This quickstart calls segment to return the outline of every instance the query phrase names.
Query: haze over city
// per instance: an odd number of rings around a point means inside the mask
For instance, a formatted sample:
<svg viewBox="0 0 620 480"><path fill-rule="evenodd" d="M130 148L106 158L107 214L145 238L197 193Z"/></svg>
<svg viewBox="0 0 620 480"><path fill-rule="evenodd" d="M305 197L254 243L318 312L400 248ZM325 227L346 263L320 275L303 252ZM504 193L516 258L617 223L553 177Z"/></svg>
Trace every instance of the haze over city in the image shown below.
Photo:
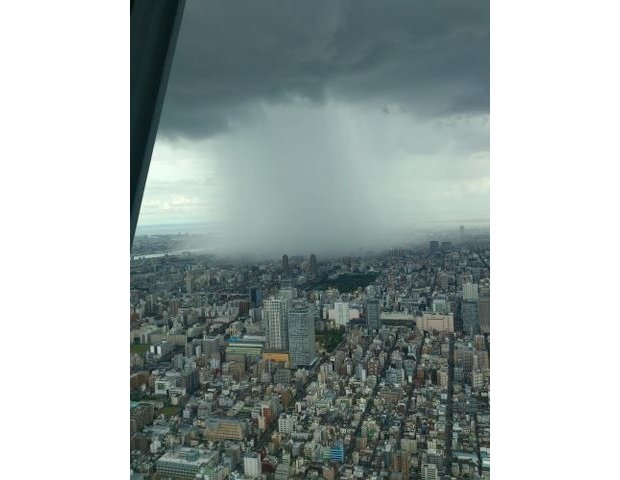
<svg viewBox="0 0 620 480"><path fill-rule="evenodd" d="M386 247L421 233L422 229L442 225L455 229L460 224L486 225L489 217L489 114L488 2L384 2L378 9L373 2L243 2L188 2L184 14L143 201L138 233L151 226L189 223L210 225L219 250L269 253L342 252L357 248Z"/></svg>
<svg viewBox="0 0 620 480"><path fill-rule="evenodd" d="M440 1L189 1L185 10L130 261L130 376L131 480L300 480L305 479L490 480L490 326L488 2Z"/></svg>

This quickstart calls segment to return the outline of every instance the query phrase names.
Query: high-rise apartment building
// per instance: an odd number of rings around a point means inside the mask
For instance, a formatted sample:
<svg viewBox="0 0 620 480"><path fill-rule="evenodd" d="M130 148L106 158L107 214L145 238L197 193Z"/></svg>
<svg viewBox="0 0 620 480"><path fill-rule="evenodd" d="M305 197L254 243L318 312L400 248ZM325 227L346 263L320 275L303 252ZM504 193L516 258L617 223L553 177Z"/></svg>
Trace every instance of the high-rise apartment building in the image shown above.
<svg viewBox="0 0 620 480"><path fill-rule="evenodd" d="M299 366L308 366L316 359L315 334L315 319L313 307L304 301L293 302L292 307L288 313L288 341L291 366L295 368Z"/></svg>
<svg viewBox="0 0 620 480"><path fill-rule="evenodd" d="M366 301L366 314L367 324L368 328L375 329L380 329L380 315L379 300L375 298L371 298Z"/></svg>
<svg viewBox="0 0 620 480"><path fill-rule="evenodd" d="M288 350L288 312L290 304L290 300L285 298L277 297L271 297L263 302L263 311L267 335L267 345L269 349L284 350Z"/></svg>

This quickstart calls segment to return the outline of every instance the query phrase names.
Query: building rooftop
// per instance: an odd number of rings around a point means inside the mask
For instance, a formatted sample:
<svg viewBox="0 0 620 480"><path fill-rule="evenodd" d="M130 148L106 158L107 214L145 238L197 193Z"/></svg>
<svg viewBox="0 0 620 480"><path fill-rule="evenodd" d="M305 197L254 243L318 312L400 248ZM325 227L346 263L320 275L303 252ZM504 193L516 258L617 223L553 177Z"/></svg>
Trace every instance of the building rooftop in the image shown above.
<svg viewBox="0 0 620 480"><path fill-rule="evenodd" d="M177 463L199 467L204 464L210 464L217 460L218 453L214 451L200 449L187 447L177 447L171 450L170 450L157 460L158 462Z"/></svg>

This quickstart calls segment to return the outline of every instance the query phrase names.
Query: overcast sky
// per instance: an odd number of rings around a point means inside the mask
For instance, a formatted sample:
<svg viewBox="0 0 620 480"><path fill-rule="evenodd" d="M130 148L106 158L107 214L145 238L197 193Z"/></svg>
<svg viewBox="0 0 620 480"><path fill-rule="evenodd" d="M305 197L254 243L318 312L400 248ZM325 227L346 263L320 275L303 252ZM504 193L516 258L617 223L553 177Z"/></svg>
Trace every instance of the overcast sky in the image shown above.
<svg viewBox="0 0 620 480"><path fill-rule="evenodd" d="M140 226L196 222L213 224L228 243L243 248L257 247L293 253L384 243L419 225L437 222L465 223L489 219L489 0L382 0L319 1L265 0L187 0L140 215Z"/></svg>

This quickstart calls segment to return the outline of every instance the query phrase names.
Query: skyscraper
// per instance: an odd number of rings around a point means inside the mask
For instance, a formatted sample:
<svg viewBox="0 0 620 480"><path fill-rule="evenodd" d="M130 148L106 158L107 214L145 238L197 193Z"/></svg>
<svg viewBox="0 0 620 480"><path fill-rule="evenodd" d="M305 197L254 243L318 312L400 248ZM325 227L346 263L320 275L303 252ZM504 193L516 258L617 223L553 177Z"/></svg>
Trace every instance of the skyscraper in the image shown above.
<svg viewBox="0 0 620 480"><path fill-rule="evenodd" d="M289 260L288 255L284 254L282 258L282 269L284 274L288 274L289 272Z"/></svg>
<svg viewBox="0 0 620 480"><path fill-rule="evenodd" d="M315 274L317 273L317 268L318 268L316 255L315 254L311 254L310 257L310 266L309 264L310 273Z"/></svg>
<svg viewBox="0 0 620 480"><path fill-rule="evenodd" d="M465 237L465 228L462 224L459 229L460 235L460 240L463 241Z"/></svg>
<svg viewBox="0 0 620 480"><path fill-rule="evenodd" d="M288 350L288 313L290 300L278 297L271 297L263 302L263 310L268 339L267 344L270 349L283 350Z"/></svg>
<svg viewBox="0 0 620 480"><path fill-rule="evenodd" d="M299 366L307 366L311 364L316 357L315 340L315 327L313 307L305 301L295 301L288 314L289 349L291 366L295 368Z"/></svg>
<svg viewBox="0 0 620 480"><path fill-rule="evenodd" d="M480 327L481 333L490 333L490 294L488 288L480 288L480 297L478 307L479 307L479 311Z"/></svg>
<svg viewBox="0 0 620 480"><path fill-rule="evenodd" d="M349 321L349 302L341 302L339 301L334 303L336 324L338 327L347 325Z"/></svg>
<svg viewBox="0 0 620 480"><path fill-rule="evenodd" d="M461 306L461 313L463 325L463 332L468 335L473 335L479 333L480 329L480 323L478 313L478 284L468 283L463 284L463 298Z"/></svg>
<svg viewBox="0 0 620 480"><path fill-rule="evenodd" d="M369 298L366 302L366 312L367 324L368 328L375 329L380 329L380 320L379 303L378 299L374 298Z"/></svg>
<svg viewBox="0 0 620 480"><path fill-rule="evenodd" d="M262 302L262 298L260 288L255 286L249 288L249 298L252 308L256 308L260 306Z"/></svg>

